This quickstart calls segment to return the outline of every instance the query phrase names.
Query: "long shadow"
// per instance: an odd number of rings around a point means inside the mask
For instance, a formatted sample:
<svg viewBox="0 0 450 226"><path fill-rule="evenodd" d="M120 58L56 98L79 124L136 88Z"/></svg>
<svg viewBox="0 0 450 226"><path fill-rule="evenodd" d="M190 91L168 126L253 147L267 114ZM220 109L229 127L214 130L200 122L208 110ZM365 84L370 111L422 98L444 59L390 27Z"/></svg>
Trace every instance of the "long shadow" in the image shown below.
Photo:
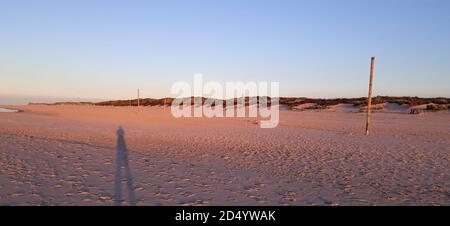
<svg viewBox="0 0 450 226"><path fill-rule="evenodd" d="M131 171L128 162L128 153L125 141L124 135L125 133L122 127L119 127L117 131L117 152L116 161L115 184L115 205L120 207L122 200L122 189L121 187L122 177L121 173L123 168L125 172L125 178L127 182L127 188L130 205L135 206L136 204L135 193L133 185L133 179Z"/></svg>

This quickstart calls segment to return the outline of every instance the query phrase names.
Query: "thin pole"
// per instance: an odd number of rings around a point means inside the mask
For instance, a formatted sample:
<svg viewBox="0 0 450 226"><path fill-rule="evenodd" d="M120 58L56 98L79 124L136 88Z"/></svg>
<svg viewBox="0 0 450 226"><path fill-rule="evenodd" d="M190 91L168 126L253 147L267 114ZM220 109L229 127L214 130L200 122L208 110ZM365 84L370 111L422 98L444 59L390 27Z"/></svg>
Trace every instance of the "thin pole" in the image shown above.
<svg viewBox="0 0 450 226"><path fill-rule="evenodd" d="M371 116L372 95L372 90L374 73L375 61L375 57L373 57L371 58L370 77L369 85L368 100L367 110L366 129L366 135L369 135L369 131Z"/></svg>
<svg viewBox="0 0 450 226"><path fill-rule="evenodd" d="M140 104L140 91L138 87L138 94L137 105L139 108Z"/></svg>

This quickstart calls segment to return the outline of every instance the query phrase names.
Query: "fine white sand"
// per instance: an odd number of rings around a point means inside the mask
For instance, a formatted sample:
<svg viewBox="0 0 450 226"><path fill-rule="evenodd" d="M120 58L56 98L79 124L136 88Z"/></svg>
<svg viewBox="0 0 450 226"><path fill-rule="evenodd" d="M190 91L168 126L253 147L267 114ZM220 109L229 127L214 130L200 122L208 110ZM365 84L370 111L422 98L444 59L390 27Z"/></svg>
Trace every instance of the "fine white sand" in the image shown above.
<svg viewBox="0 0 450 226"><path fill-rule="evenodd" d="M169 108L153 107L138 108L124 107L65 106L4 106L22 112L0 114L0 205L112 205L116 204L159 205L450 205L450 199L450 115L449 111L411 115L398 106L387 106L385 111L374 112L370 137L364 135L365 114L350 105L340 105L321 111L280 111L280 125L274 129L261 129L255 118L172 118ZM121 125L125 134L116 132ZM126 174L126 169L127 163L130 173Z"/></svg>

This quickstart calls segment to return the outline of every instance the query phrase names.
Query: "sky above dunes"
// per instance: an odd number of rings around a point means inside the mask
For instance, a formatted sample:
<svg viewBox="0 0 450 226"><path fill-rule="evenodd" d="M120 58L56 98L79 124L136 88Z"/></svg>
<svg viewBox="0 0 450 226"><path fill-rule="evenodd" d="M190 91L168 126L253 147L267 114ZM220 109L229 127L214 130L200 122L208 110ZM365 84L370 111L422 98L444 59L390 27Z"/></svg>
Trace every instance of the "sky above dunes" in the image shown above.
<svg viewBox="0 0 450 226"><path fill-rule="evenodd" d="M370 57L375 56L377 60L374 88L374 95L407 95L429 97L450 95L450 0L320 0L302 1L210 0L146 1L68 0L64 1L34 0L2 0L0 4L0 96L1 104L10 103L19 98L43 97L47 98L124 99L135 98L137 88L142 89L142 96L149 97L172 96L169 89L176 80L192 83L194 73L202 73L205 81L231 82L240 81L269 81L280 82L280 96L335 97L358 97L367 95Z"/></svg>

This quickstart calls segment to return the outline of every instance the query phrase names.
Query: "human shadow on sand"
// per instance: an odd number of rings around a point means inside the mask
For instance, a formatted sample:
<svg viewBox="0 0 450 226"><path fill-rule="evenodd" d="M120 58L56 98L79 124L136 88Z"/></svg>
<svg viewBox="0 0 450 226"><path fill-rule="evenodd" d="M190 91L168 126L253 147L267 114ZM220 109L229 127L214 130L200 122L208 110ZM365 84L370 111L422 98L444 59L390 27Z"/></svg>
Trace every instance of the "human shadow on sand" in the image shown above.
<svg viewBox="0 0 450 226"><path fill-rule="evenodd" d="M122 127L119 127L117 131L117 150L116 161L115 184L115 197L114 201L116 206L120 206L122 202L122 188L121 184L122 180L122 168L125 172L125 178L126 182L129 201L130 206L136 206L135 191L133 185L133 179L131 171L129 166L128 159L128 153L125 141L124 135L125 133Z"/></svg>

